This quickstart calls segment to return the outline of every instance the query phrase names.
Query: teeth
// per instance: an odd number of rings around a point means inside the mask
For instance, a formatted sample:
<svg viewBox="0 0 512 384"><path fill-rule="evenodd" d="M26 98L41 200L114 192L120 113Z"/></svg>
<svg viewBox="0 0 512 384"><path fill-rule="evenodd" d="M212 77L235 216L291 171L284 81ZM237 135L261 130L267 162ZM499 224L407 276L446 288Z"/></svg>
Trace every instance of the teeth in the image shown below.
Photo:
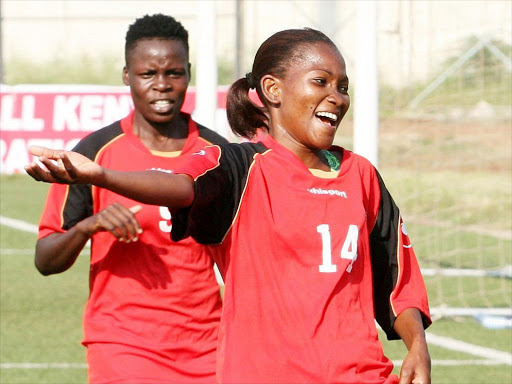
<svg viewBox="0 0 512 384"><path fill-rule="evenodd" d="M316 115L320 117L325 117L329 119L334 122L337 121L337 115L333 113L327 112L318 112Z"/></svg>
<svg viewBox="0 0 512 384"><path fill-rule="evenodd" d="M158 106L166 106L170 104L169 100L157 100L159 101L155 101L154 104Z"/></svg>

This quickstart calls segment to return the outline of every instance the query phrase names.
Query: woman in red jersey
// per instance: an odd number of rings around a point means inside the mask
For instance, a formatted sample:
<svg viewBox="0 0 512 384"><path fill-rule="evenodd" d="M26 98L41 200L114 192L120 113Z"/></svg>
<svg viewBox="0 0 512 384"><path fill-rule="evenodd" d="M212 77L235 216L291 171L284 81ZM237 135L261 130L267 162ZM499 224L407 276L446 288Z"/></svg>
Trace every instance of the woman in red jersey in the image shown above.
<svg viewBox="0 0 512 384"><path fill-rule="evenodd" d="M333 144L336 131L349 106L348 81L344 59L332 41L321 32L310 29L294 29L276 33L264 42L257 52L251 72L233 84L228 95L228 118L233 132L251 138L260 128L269 133L260 142L211 146L194 154L186 164L171 175L161 172L124 173L106 169L75 153L36 147L30 149L49 170L31 164L25 169L36 180L61 183L91 183L146 203L168 206L173 213L172 239L179 240L191 237L210 248L225 280L225 292L217 359L217 380L222 383L430 383L430 361L424 330L431 323L425 287L414 252L398 209L376 169L364 158ZM390 339L402 338L409 351L403 362L400 377L392 374L393 364L383 353L375 323L375 318ZM247 95L254 87L264 107L256 106Z"/></svg>
<svg viewBox="0 0 512 384"><path fill-rule="evenodd" d="M40 224L35 260L36 267L44 275L60 273L71 267L88 240L92 240L90 262L90 291L84 314L84 337L82 342L87 348L88 377L90 383L212 383L215 378L217 336L222 304L209 250L192 239L177 243L170 240L171 218L168 208L151 205L136 206L136 202L105 189L82 185L69 186L54 184L50 190ZM190 116L180 111L190 79L188 33L180 23L170 16L157 14L137 19L128 29L125 48L126 65L123 71L123 82L130 87L135 110L125 118L88 135L73 149L104 167L126 171L157 169L169 171L182 167L188 156L208 145L228 142L211 130L194 123Z"/></svg>

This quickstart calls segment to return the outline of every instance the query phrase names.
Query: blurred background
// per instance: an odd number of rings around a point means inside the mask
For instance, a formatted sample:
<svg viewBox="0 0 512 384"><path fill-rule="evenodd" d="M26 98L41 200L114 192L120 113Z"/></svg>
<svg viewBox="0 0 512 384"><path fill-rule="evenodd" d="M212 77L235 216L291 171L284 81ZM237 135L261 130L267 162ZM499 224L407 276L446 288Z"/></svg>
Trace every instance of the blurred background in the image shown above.
<svg viewBox="0 0 512 384"><path fill-rule="evenodd" d="M191 96L185 106L197 119L234 141L240 140L229 133L224 112L226 87L250 70L257 47L272 34L286 28L310 27L322 30L337 44L347 63L352 105L336 136L336 143L368 157L378 168L402 212L427 284L434 321L428 333L433 361L433 383L510 383L512 379L512 6L511 0L289 1L269 0L135 1L87 0L33 1L1 0L0 102L0 209L1 299L0 382L82 382L84 378L83 352L78 344L81 336L81 312L87 292L87 255L65 275L44 278L37 275L32 260L36 227L47 187L28 181L21 168L29 160L25 149L37 140L68 147L88 132L122 116L129 107L129 90L121 84L121 71L124 64L124 37L129 24L145 14L165 13L178 18L189 32L192 69ZM405 350L383 340L386 349L399 366ZM58 100L68 107L65 117L56 119ZM102 109L88 118L82 117L87 105ZM56 318L60 326L47 329Z"/></svg>

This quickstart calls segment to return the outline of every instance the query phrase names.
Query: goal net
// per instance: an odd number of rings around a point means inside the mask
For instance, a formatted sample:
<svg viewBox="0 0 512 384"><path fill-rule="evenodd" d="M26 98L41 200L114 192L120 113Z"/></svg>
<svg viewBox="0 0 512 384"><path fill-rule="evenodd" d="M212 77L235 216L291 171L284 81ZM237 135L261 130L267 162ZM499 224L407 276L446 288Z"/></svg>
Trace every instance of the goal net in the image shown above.
<svg viewBox="0 0 512 384"><path fill-rule="evenodd" d="M402 212L413 241L427 285L433 314L440 316L475 315L483 314L512 316L512 263L511 242L512 182L511 94L511 48L509 43L486 36L472 36L449 43L442 52L430 52L444 57L439 64L430 68L424 80L415 82L399 90L381 89L381 110L379 148L379 167Z"/></svg>

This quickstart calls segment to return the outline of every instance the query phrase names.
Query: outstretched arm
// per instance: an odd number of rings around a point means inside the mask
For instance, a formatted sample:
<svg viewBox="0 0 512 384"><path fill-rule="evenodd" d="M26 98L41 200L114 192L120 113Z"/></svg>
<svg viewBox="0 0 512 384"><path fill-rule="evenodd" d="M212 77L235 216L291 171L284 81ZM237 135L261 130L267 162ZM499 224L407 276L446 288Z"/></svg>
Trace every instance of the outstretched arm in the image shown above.
<svg viewBox="0 0 512 384"><path fill-rule="evenodd" d="M50 183L73 184L90 184L107 189L142 203L177 208L189 207L194 198L194 182L188 175L177 175L159 171L125 172L116 171L104 168L79 153L70 151L56 150L32 145L29 150L32 155L37 156L39 160L46 168L46 170L34 162L24 167L27 173L36 180Z"/></svg>
<svg viewBox="0 0 512 384"><path fill-rule="evenodd" d="M97 232L108 231L120 241L136 241L138 236L142 231L134 215L141 210L140 204L129 209L118 203L109 206L96 214L86 218L78 223L67 231L62 233L56 232L38 240L36 244L35 265L39 272L44 275L49 275L63 272L70 268L74 263L87 242Z"/></svg>
<svg viewBox="0 0 512 384"><path fill-rule="evenodd" d="M395 320L394 328L404 342L409 351L404 360L401 368L399 384L431 384L431 362L426 341L421 315L419 310L415 308L410 308L403 311Z"/></svg>

